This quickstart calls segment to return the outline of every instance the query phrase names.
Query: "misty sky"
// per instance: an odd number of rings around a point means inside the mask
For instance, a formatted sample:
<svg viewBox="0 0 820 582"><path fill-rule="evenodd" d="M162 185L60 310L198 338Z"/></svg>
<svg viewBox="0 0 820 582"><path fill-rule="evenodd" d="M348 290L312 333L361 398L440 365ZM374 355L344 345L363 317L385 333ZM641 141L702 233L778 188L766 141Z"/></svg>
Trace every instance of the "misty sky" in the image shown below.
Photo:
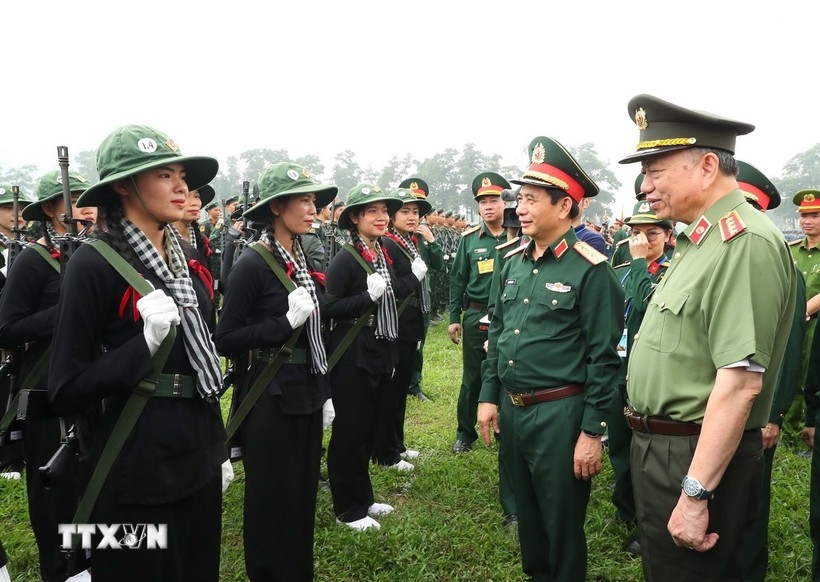
<svg viewBox="0 0 820 582"><path fill-rule="evenodd" d="M639 2L471 2L415 0L411 2L209 2L177 1L126 3L79 0L75 2L3 2L0 13L4 28L2 111L0 115L0 169L36 163L44 171L57 168L56 146L67 145L70 152L95 149L108 132L125 123L146 123L170 134L187 154L207 154L223 159L253 148L287 149L293 156L314 153L330 168L334 154L347 148L357 152L360 165L380 166L392 156L410 152L420 159L446 149L474 142L483 153L501 153L506 163L526 166L526 145L535 135L549 135L571 148L590 141L624 185L619 197L628 215L634 200L631 187L640 166L620 166L616 161L634 150L639 135L625 107L633 94L650 93L677 104L756 124L756 132L738 139L737 156L778 177L785 161L820 142L820 114L817 102L816 33L820 4L793 0L764 4L737 1Z"/></svg>

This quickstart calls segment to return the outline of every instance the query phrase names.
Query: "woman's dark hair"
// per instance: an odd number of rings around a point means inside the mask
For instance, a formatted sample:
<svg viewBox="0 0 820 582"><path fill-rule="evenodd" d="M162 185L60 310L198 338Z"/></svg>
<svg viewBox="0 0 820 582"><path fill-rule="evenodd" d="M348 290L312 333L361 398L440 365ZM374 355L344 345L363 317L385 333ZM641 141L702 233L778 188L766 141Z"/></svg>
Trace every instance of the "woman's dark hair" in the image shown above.
<svg viewBox="0 0 820 582"><path fill-rule="evenodd" d="M105 205L98 206L98 224L102 226L103 233L107 235L107 242L130 264L135 268L139 269L144 267L133 249L126 239L124 231L121 224L121 220L124 216L122 202L119 196L110 196L105 201Z"/></svg>

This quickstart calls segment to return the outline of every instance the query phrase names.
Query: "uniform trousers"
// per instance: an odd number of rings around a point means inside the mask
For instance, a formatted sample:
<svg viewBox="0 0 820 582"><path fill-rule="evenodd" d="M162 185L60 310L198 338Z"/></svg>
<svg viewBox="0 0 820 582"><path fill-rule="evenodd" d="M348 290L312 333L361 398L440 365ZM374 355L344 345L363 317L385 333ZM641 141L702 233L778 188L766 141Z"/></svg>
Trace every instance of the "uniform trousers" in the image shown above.
<svg viewBox="0 0 820 582"><path fill-rule="evenodd" d="M647 582L706 581L729 582L742 580L744 556L741 540L743 532L752 527L759 508L764 467L762 447L762 435L760 429L752 429L744 432L738 447L714 493L714 499L708 501L709 517L707 533L716 532L720 537L713 549L703 553L675 546L666 525L681 495L681 481L687 473L700 436L669 436L633 431L631 454L631 466L635 496L644 577Z"/></svg>
<svg viewBox="0 0 820 582"><path fill-rule="evenodd" d="M423 377L423 368L424 356L423 351L427 333L430 325L431 317L430 313L423 313L424 337L421 341L417 350L414 350L412 366L408 389L408 393L417 396L423 393L422 381Z"/></svg>
<svg viewBox="0 0 820 582"><path fill-rule="evenodd" d="M382 412L377 419L378 426L373 453L373 461L381 465L394 465L401 460L400 454L406 450L404 443L404 424L406 412L407 394L408 383L412 372L413 358L417 343L398 340L396 342L397 367L383 397Z"/></svg>
<svg viewBox="0 0 820 582"><path fill-rule="evenodd" d="M624 416L624 406L626 402L626 384L619 384L618 395L613 401L611 416L607 420L608 442L609 455L615 477L615 485L612 497L612 502L616 509L616 516L619 521L631 524L635 523L635 504L630 465L630 448L632 436L632 431L626 423Z"/></svg>
<svg viewBox="0 0 820 582"><path fill-rule="evenodd" d="M487 313L471 307L464 312L462 324L462 347L463 357L462 380L457 406L457 427L456 438L471 445L478 437L476 429L478 400L481 387L481 365L486 356L483 346L488 337L487 324L480 324L479 320ZM480 326L486 328L481 331Z"/></svg>
<svg viewBox="0 0 820 582"><path fill-rule="evenodd" d="M335 514L341 521L350 522L365 518L368 508L374 501L369 472L369 464L374 445L378 419L382 412L382 403L389 386L392 373L372 373L355 365L355 357L341 359L331 373L331 385L334 407L336 414L327 453L328 476L330 484Z"/></svg>
<svg viewBox="0 0 820 582"><path fill-rule="evenodd" d="M768 565L768 532L771 503L771 480L773 460L777 446L776 445L763 451L764 461L764 474L761 486L761 497L756 518L752 526L743 532L743 552L744 558L743 567L744 571L743 578L744 582L764 582Z"/></svg>
<svg viewBox="0 0 820 582"><path fill-rule="evenodd" d="M591 489L591 481L576 479L573 470L574 449L580 432L584 395L580 395L524 407L515 406L503 394L500 408L503 430L502 437L510 449L512 478L518 514L518 528L523 571L535 581L583 582L586 576L587 550L584 528L585 515Z"/></svg>
<svg viewBox="0 0 820 582"><path fill-rule="evenodd" d="M118 492L104 486L98 499L90 521L94 523L113 524L167 524L167 549L147 549L144 545L137 549L116 549L92 550L91 562L94 582L143 582L147 580L154 582L218 582L219 574L222 508L221 501L221 474L217 465L213 479L189 495L176 501L155 505L130 505L119 503ZM98 536L91 540L95 547L99 542Z"/></svg>
<svg viewBox="0 0 820 582"><path fill-rule="evenodd" d="M25 451L26 484L30 522L35 536L39 554L40 575L44 582L64 582L67 576L65 556L61 550L61 537L58 533L58 524L71 523L78 505L80 472L78 456L71 456L63 471L54 481L54 485L49 490L43 485L39 475L39 467L46 465L60 445L61 432L58 419L54 418L26 419L23 423Z"/></svg>
<svg viewBox="0 0 820 582"><path fill-rule="evenodd" d="M278 397L263 393L250 412L242 426L243 461L245 476L244 518L243 529L245 562L248 579L254 582L288 581L292 582L313 580L313 554L314 528L322 442L322 409L309 414L289 415L282 412Z"/></svg>
<svg viewBox="0 0 820 582"><path fill-rule="evenodd" d="M812 454L810 485L810 510L809 517L810 535L813 546L812 569L812 580L816 581L820 580L820 446L816 439ZM816 423L820 422L820 412L818 412L815 421L815 427L820 426Z"/></svg>

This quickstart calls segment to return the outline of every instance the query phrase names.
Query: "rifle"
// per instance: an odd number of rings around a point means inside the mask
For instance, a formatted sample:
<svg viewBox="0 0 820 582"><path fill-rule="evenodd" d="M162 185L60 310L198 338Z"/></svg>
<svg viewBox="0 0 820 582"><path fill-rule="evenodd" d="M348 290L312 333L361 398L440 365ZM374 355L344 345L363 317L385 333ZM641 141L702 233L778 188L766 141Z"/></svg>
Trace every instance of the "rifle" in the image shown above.
<svg viewBox="0 0 820 582"><path fill-rule="evenodd" d="M19 223L20 218L19 195L19 186L12 186L12 204L14 225L11 230L13 234L8 251L7 269L6 272L7 274L16 257L22 249L23 243L23 234L24 230L20 228Z"/></svg>

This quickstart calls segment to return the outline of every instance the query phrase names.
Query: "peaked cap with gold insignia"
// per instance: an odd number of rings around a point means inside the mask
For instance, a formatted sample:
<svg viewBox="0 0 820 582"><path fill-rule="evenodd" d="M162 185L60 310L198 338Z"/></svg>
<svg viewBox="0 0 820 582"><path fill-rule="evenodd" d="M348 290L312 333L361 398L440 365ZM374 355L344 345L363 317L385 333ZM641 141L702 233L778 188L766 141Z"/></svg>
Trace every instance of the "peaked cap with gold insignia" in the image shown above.
<svg viewBox="0 0 820 582"><path fill-rule="evenodd" d="M781 201L781 197L778 191L772 182L761 172L751 164L737 159L739 169L737 180L740 188L743 192L745 197L759 206L761 210L770 210L779 206Z"/></svg>
<svg viewBox="0 0 820 582"><path fill-rule="evenodd" d="M820 212L820 190L814 189L803 189L796 193L793 198L793 203L797 206L800 213L805 213Z"/></svg>
<svg viewBox="0 0 820 582"><path fill-rule="evenodd" d="M538 136L532 140L528 148L530 164L520 179L512 180L513 184L521 185L526 184L562 190L577 203L583 198L596 196L599 191L597 184L590 178L573 157L560 143L550 137Z"/></svg>
<svg viewBox="0 0 820 582"><path fill-rule="evenodd" d="M502 176L494 172L483 172L475 177L472 182L472 189L473 195L476 200L481 197L491 195L500 196L503 190L512 188L510 183Z"/></svg>
<svg viewBox="0 0 820 582"><path fill-rule="evenodd" d="M634 97L628 102L628 114L639 129L639 141L636 152L621 160L622 164L637 162L644 158L690 147L701 147L722 149L734 154L737 135L746 135L755 129L754 125L722 117L706 112L690 110L663 100L651 95L642 94Z"/></svg>
<svg viewBox="0 0 820 582"><path fill-rule="evenodd" d="M426 199L429 194L429 186L423 179L416 177L412 177L407 179L406 179L399 184L398 188L402 188L409 189L412 193L413 196Z"/></svg>

